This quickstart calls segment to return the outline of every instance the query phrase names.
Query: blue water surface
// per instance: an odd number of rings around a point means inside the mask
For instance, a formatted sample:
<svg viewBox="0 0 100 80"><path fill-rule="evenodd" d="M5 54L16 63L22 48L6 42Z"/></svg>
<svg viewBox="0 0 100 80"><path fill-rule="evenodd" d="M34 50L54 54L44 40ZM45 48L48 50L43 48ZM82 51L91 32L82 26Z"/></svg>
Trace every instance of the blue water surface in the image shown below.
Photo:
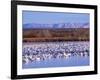
<svg viewBox="0 0 100 80"><path fill-rule="evenodd" d="M28 64L24 64L22 65L23 69L34 68L42 68L55 67L65 67L78 66L85 66L89 65L89 56L85 57L77 56L73 56L68 58L64 59L66 58L52 59L48 60L40 61L29 62Z"/></svg>

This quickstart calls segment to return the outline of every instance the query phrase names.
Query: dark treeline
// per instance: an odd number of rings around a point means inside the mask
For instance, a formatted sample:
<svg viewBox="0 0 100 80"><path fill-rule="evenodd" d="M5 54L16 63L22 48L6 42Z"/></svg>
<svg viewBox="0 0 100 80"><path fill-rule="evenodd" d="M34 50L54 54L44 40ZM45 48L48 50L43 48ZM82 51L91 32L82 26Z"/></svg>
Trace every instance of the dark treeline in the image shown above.
<svg viewBox="0 0 100 80"><path fill-rule="evenodd" d="M89 41L89 28L67 28L65 29L23 29L23 42L27 42L42 41Z"/></svg>

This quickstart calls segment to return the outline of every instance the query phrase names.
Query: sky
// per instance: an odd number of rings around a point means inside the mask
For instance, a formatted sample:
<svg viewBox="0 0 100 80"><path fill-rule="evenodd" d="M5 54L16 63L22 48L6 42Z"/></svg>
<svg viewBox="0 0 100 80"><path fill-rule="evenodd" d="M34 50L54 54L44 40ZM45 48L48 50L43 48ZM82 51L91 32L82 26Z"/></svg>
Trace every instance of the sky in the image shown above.
<svg viewBox="0 0 100 80"><path fill-rule="evenodd" d="M34 23L39 24L51 24L66 23L89 23L89 16L90 18L89 14L85 13L74 13L60 12L46 12L40 11L42 12L38 11L23 11L22 14L22 18L23 24L30 24Z"/></svg>

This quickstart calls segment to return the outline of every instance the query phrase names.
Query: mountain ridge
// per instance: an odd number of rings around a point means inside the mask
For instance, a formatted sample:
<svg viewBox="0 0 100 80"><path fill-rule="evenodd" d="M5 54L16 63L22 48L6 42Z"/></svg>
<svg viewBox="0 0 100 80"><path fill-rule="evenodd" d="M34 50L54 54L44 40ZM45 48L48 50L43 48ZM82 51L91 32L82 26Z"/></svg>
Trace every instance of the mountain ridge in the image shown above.
<svg viewBox="0 0 100 80"><path fill-rule="evenodd" d="M37 28L49 28L47 29L52 28L89 28L90 24L89 26L89 23L62 23L48 24L43 24L33 23L29 23L27 24L23 24L23 28L27 28L25 29L30 28L34 28L32 29Z"/></svg>

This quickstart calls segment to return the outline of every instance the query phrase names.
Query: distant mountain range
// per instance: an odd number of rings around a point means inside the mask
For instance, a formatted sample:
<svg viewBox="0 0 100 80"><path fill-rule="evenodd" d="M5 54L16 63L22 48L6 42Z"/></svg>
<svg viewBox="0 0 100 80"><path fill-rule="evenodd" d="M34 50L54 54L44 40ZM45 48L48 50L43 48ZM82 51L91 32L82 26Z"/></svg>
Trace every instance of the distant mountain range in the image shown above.
<svg viewBox="0 0 100 80"><path fill-rule="evenodd" d="M32 29L37 28L89 28L90 24L89 26L89 23L65 23L51 24L40 24L34 23L31 23L27 24L23 24L23 28L27 29L28 28L34 28Z"/></svg>

